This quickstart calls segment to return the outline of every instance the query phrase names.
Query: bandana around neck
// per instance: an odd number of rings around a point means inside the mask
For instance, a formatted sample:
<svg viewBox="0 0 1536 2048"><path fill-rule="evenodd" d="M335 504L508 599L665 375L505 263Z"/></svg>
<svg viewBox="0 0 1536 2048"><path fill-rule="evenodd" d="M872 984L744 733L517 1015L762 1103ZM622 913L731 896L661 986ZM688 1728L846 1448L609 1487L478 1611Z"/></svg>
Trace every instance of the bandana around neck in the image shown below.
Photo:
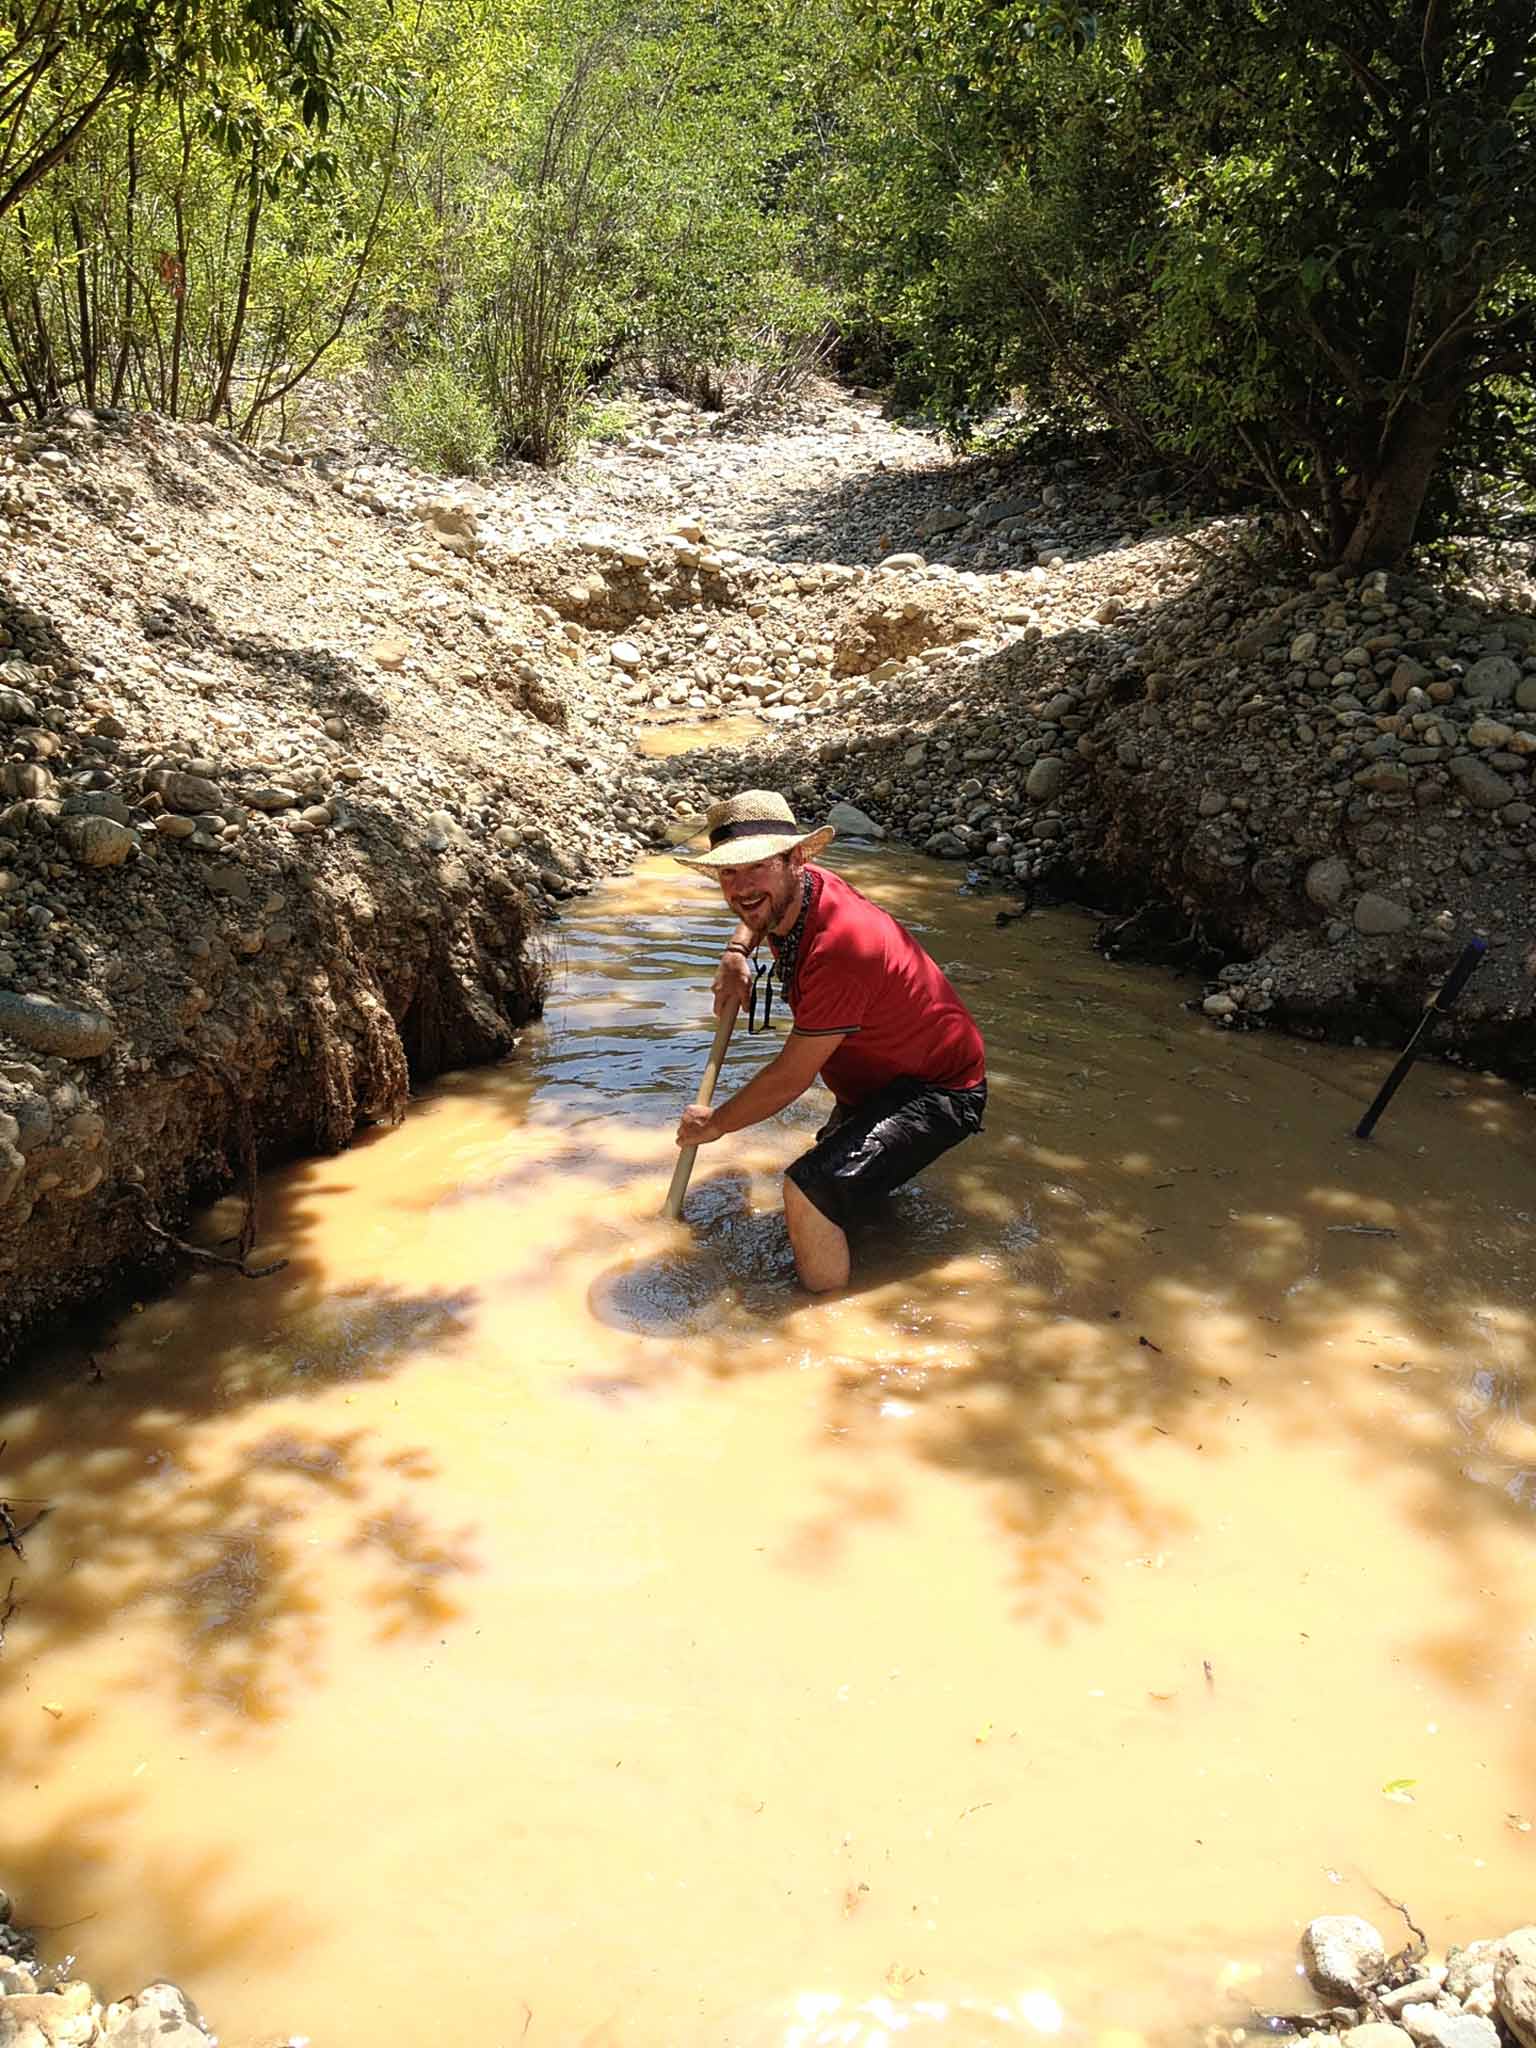
<svg viewBox="0 0 1536 2048"><path fill-rule="evenodd" d="M782 940L771 933L767 934L773 957L758 966L750 995L748 1029L757 1030L756 1014L758 987L762 986L764 997L762 1029L767 1029L771 1018L774 977L787 1001L797 968L803 933L814 898L813 871L808 867L803 874L800 906L794 925Z"/></svg>

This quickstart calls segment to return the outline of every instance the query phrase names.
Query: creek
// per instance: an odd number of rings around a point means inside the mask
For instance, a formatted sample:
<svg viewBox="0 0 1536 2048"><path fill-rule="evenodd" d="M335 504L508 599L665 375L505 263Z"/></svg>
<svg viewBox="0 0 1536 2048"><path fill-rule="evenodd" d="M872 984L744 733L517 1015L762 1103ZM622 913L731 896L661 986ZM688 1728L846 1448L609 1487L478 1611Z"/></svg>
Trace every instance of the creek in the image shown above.
<svg viewBox="0 0 1536 2048"><path fill-rule="evenodd" d="M1385 1892L1442 1942L1498 1932L1530 1915L1536 1485L1536 1135L1519 1090L1454 1068L1419 1067L1368 1146L1348 1135L1388 1064L1382 1056L1219 1032L1165 975L1100 962L1081 918L1053 910L1003 928L936 863L833 851L954 973L988 1040L993 1094L985 1133L930 1169L858 1248L855 1287L832 1301L797 1295L777 1207L777 1176L822 1120L817 1101L700 1153L683 1226L658 1222L677 1116L709 1047L708 980L727 921L708 884L659 859L569 909L548 1014L502 1067L457 1075L417 1097L401 1127L265 1178L259 1258L290 1262L260 1283L207 1271L15 1371L0 1389L0 1490L31 1534L0 1659L7 1794L1 1877L109 1994L163 1973L186 1986L234 2048L305 2034L319 2047L804 2048L822 2042L1180 2039L1199 2025L1304 2003L1294 1941L1314 1913L1360 1911L1407 1940ZM738 1030L721 1091L765 1055ZM238 1227L230 1202L202 1220L207 1243Z"/></svg>

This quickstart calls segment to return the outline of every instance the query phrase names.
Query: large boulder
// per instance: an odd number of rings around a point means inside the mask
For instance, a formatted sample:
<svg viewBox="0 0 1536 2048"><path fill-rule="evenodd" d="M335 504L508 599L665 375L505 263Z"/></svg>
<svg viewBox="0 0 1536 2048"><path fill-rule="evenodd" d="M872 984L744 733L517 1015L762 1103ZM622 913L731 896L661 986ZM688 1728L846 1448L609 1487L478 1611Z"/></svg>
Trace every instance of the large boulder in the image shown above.
<svg viewBox="0 0 1536 2048"><path fill-rule="evenodd" d="M1371 1923L1357 1915L1332 1915L1315 1918L1304 1930L1300 1943L1302 1963L1310 1982L1323 1996L1334 1999L1357 1999L1377 1983L1386 1968L1387 1957L1383 1938Z"/></svg>

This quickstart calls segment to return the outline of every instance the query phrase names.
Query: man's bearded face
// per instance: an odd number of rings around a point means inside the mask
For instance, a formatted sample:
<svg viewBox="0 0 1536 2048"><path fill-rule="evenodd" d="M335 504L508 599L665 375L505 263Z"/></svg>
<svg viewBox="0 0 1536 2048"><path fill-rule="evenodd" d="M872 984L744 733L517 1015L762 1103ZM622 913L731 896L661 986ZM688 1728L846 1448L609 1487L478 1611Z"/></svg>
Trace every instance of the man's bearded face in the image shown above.
<svg viewBox="0 0 1536 2048"><path fill-rule="evenodd" d="M798 901L803 863L796 850L790 854L774 856L747 866L725 866L716 870L725 900L737 917L759 937L780 924Z"/></svg>

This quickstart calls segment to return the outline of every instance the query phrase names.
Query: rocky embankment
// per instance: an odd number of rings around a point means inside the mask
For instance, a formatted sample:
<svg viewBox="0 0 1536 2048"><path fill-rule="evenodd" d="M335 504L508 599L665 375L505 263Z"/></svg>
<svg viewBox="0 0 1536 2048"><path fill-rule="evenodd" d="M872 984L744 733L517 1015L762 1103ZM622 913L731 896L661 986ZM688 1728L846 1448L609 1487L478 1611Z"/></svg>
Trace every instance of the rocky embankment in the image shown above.
<svg viewBox="0 0 1536 2048"><path fill-rule="evenodd" d="M31 1937L11 1922L10 1899L0 1890L0 2048L211 2048L218 2038L208 2030L194 2006L176 1986L163 1982L151 1984L135 1995L108 2003L101 2002L87 1982L69 1977L66 1970L39 1963Z"/></svg>
<svg viewBox="0 0 1536 2048"><path fill-rule="evenodd" d="M1504 1936L1449 1949L1443 1961L1435 1961L1421 1932L1390 1957L1378 1928L1360 1916L1332 1914L1309 1922L1300 1944L1302 1966L1312 1987L1327 2004L1306 2015L1271 2016L1262 2025L1268 2035L1298 2031L1340 2039L1346 2048L1536 2048L1536 1926L1525 1925Z"/></svg>
<svg viewBox="0 0 1536 2048"><path fill-rule="evenodd" d="M540 927L592 879L684 834L711 792L762 781L790 790L807 818L849 801L889 831L1005 892L1086 892L1135 920L1189 933L1220 966L1206 1003L1214 1018L1391 1034L1474 930L1491 949L1452 1025L1463 1050L1518 1076L1534 1072L1529 906L1536 867L1536 595L1527 581L1268 580L1248 560L1243 522L1201 520L1152 473L1126 482L1079 462L1029 470L1000 458L960 465L865 402L828 392L790 417L732 425L659 401L626 435L552 478L523 469L452 490L362 445L250 452L220 433L102 411L0 433L0 1352L47 1311L93 1292L116 1265L161 1251L196 1197L281 1151L344 1146L359 1122L393 1115L412 1076L503 1053L540 998ZM634 749L640 723L751 712L759 737L746 746L645 762Z"/></svg>

